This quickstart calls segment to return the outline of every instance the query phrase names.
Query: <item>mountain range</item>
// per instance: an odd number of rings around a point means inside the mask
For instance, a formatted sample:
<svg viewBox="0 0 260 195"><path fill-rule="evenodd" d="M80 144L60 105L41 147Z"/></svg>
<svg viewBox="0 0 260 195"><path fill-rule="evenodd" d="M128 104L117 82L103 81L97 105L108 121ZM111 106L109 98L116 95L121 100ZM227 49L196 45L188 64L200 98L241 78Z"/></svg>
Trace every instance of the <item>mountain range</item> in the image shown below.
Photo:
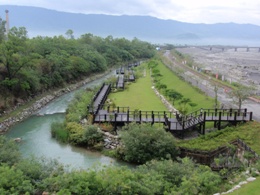
<svg viewBox="0 0 260 195"><path fill-rule="evenodd" d="M165 20L147 16L129 16L125 15L119 16L96 14L83 14L62 12L43 8L26 6L0 5L0 17L5 21L5 10L9 10L9 19L10 27L14 26L18 27L22 26L26 28L30 37L39 35L43 36L64 35L68 29L73 30L75 37L88 33L104 37L111 35L114 37L124 37L130 39L135 37L139 39L156 43L172 43L187 44L191 43L204 44L221 44L221 42L235 45L239 41L238 45L245 44L249 45L253 43L260 45L260 26L249 24L223 23L211 24L198 24L188 23L172 20Z"/></svg>

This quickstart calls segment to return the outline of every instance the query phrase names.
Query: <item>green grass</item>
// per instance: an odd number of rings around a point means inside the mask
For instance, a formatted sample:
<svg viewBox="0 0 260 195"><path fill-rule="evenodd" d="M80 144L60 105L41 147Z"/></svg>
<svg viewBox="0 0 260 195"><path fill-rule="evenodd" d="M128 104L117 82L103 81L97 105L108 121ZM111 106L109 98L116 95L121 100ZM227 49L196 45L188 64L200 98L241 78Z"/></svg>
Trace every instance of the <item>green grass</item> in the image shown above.
<svg viewBox="0 0 260 195"><path fill-rule="evenodd" d="M152 88L151 89L152 86L150 74L148 70L146 70L146 75L144 78L143 76L139 78L136 82L132 83L130 83L124 91L119 91L115 93L110 93L109 97L108 98L112 100L116 105L117 106L130 107L130 110L141 109L139 110L148 111L167 111L167 109L163 103L161 101L156 95Z"/></svg>
<svg viewBox="0 0 260 195"><path fill-rule="evenodd" d="M188 140L181 140L178 142L178 146L190 149L204 150L207 151L213 150L219 147L226 145L230 142L234 140L239 138L244 141L247 145L251 147L256 153L260 154L260 146L259 142L260 138L260 123L255 121L251 121L253 122L248 122L239 126L235 127L228 127L228 128L207 134L196 139Z"/></svg>
<svg viewBox="0 0 260 195"><path fill-rule="evenodd" d="M260 193L260 180L259 176L256 180L247 184L243 185L242 186L240 189L234 191L234 192L228 194L231 195L259 195Z"/></svg>
<svg viewBox="0 0 260 195"><path fill-rule="evenodd" d="M205 95L205 94L198 92L199 91L186 82L182 80L171 71L171 70L161 63L160 62L156 69L159 69L161 74L163 75L161 80L160 82L167 85L167 89L173 89L177 91L187 98L190 98L192 102L197 104L197 106L193 108L193 110L197 110L201 108L213 108L214 106L214 99ZM176 105L179 103L177 102L174 104Z"/></svg>

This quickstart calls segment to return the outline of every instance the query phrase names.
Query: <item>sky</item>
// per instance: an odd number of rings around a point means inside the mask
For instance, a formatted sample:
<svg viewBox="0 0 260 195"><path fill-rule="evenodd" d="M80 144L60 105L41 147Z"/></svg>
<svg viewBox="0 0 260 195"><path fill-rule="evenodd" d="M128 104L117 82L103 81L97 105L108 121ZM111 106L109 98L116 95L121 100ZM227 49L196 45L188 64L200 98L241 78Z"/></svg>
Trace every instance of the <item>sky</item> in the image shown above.
<svg viewBox="0 0 260 195"><path fill-rule="evenodd" d="M184 22L195 23L205 23L209 24L218 23L227 23L232 22L242 24L250 23L251 24L255 24L260 26L260 0L1 0L0 4L5 5L18 5L42 7L59 11L88 14L97 14L120 15L134 15L151 16L163 19L170 19Z"/></svg>

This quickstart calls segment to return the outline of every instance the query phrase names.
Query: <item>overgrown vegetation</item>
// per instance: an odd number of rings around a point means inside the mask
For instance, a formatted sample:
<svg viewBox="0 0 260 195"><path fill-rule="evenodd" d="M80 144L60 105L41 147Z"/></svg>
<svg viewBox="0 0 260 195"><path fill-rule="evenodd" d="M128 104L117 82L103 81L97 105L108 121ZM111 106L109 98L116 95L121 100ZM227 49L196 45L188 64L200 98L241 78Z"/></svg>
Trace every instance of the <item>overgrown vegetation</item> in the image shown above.
<svg viewBox="0 0 260 195"><path fill-rule="evenodd" d="M228 127L222 130L218 130L214 132L208 133L199 137L195 139L189 140L185 140L179 141L178 146L184 147L185 148L199 150L203 150L207 151L215 149L219 147L227 145L228 143L237 139L241 139L247 144L256 152L260 155L260 147L259 143L260 137L260 123L258 122L247 122L247 123L234 127L235 126L229 127Z"/></svg>
<svg viewBox="0 0 260 195"><path fill-rule="evenodd" d="M97 89L88 89L88 90L77 93L72 101L69 105L66 111L66 115L64 123L53 123L51 127L51 133L53 137L62 142L80 146L93 147L99 144L102 140L103 136L98 130L97 126L92 126L92 116L89 114L88 107L92 103L92 99ZM84 122L81 121L84 120Z"/></svg>
<svg viewBox="0 0 260 195"><path fill-rule="evenodd" d="M218 191L219 187L222 183L220 176L216 173L211 171L208 167L202 165L198 166L189 159L185 158L175 162L171 160L151 161L134 169L130 169L126 167L98 167L87 170L74 170L68 171L61 165L54 160L29 158L28 159L14 158L12 162L7 161L0 164L0 172L1 176L0 185L0 193L4 195L15 194L41 194L45 193L61 195L66 194L154 194L212 194ZM16 144L12 141L8 141L2 136L0 139L4 147L0 147L0 154L7 148L4 144L12 145L10 153L19 153ZM0 162L3 162L3 156L0 156Z"/></svg>

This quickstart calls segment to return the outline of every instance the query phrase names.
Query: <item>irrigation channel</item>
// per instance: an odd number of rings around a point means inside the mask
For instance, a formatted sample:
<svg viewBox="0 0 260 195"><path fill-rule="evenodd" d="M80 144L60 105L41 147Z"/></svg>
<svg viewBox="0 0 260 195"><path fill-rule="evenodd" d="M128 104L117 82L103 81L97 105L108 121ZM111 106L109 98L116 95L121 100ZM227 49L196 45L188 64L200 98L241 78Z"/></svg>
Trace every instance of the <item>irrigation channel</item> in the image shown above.
<svg viewBox="0 0 260 195"><path fill-rule="evenodd" d="M109 77L113 75L114 71L100 79L91 82L76 90L66 94L56 99L52 102L48 104L35 114L24 121L13 126L6 134L7 137L11 139L17 138L18 137L23 139L19 144L20 151L24 157L34 156L55 159L66 166L68 165L72 168L78 168L87 169L99 164L104 165L112 165L116 166L127 165L126 163L120 162L112 158L103 155L98 152L89 151L83 148L76 147L66 144L61 144L51 137L51 124L54 122L62 122L65 118L65 112L67 107L69 103L73 98L76 92L80 90L96 86L100 84Z"/></svg>

